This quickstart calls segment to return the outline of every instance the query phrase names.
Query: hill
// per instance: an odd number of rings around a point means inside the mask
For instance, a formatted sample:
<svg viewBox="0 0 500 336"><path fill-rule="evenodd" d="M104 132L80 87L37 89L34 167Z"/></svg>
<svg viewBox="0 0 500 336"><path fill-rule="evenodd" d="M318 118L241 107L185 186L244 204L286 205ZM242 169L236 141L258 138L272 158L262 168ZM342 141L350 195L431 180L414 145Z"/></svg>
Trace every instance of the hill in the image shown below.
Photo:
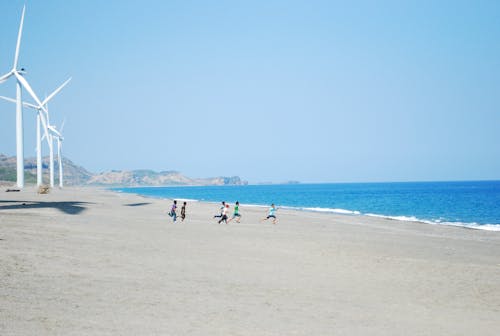
<svg viewBox="0 0 500 336"><path fill-rule="evenodd" d="M82 167L77 165L70 160L63 157L63 162L64 184L70 186L154 186L177 185L243 185L248 183L241 180L239 176L225 177L203 178L190 178L176 171L166 171L158 172L151 170L143 170L121 171L115 170L94 174ZM16 181L16 158L6 156L0 153L0 181L4 184L12 183ZM36 183L36 158L27 158L25 161L25 180L26 184L32 184ZM49 157L44 157L42 161L43 171L43 179L45 184L49 179L48 173ZM55 179L57 184L58 178L58 166L55 162Z"/></svg>

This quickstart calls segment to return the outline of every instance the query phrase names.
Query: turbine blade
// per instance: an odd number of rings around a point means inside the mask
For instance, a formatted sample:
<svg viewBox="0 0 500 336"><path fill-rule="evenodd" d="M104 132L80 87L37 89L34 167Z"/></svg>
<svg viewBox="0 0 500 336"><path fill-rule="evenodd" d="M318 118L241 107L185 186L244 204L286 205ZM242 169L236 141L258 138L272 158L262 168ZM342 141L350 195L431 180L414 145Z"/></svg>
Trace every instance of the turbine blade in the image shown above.
<svg viewBox="0 0 500 336"><path fill-rule="evenodd" d="M3 96L0 96L0 99L14 103L18 102L16 100L16 99L11 98ZM38 107L35 105L30 103L24 102L23 101L23 106L26 107L32 108L33 109L37 109L38 111Z"/></svg>
<svg viewBox="0 0 500 336"><path fill-rule="evenodd" d="M41 109L43 110L47 113L46 109L45 108L42 104L39 99L34 92L29 84L24 77L23 77L15 71L14 70L14 74L18 80L35 101L38 105L37 109Z"/></svg>
<svg viewBox="0 0 500 336"><path fill-rule="evenodd" d="M46 97L42 103L42 105L46 105L50 99L51 99L64 88L65 85L71 81L72 77L70 77L60 86L53 92L47 97Z"/></svg>
<svg viewBox="0 0 500 336"><path fill-rule="evenodd" d="M38 113L40 117L40 121L41 120L44 132L44 134L41 140L42 140L45 138L46 138L49 146L50 146L49 140L48 127L46 119L45 121L45 117L40 109L39 111L38 109Z"/></svg>
<svg viewBox="0 0 500 336"><path fill-rule="evenodd" d="M52 131L56 136L61 137L61 136L60 132L56 130L53 126L49 125L48 124L48 129Z"/></svg>
<svg viewBox="0 0 500 336"><path fill-rule="evenodd" d="M64 118L60 128L61 135L62 134L64 127L66 119L67 118Z"/></svg>
<svg viewBox="0 0 500 336"><path fill-rule="evenodd" d="M15 53L14 63L13 68L14 70L17 69L18 60L19 56L19 52L22 34L23 22L24 22L25 8L26 7L24 4L23 8L22 13L19 30Z"/></svg>
<svg viewBox="0 0 500 336"><path fill-rule="evenodd" d="M2 99L6 101L13 102L11 103L16 103L16 99L11 98L3 96L0 96L0 99Z"/></svg>
<svg viewBox="0 0 500 336"><path fill-rule="evenodd" d="M38 107L35 105L30 103L24 102L23 101L23 106L38 110Z"/></svg>
<svg viewBox="0 0 500 336"><path fill-rule="evenodd" d="M6 81L7 79L11 77L13 73L12 72L12 71L8 73L1 76L0 79L0 83L2 83Z"/></svg>

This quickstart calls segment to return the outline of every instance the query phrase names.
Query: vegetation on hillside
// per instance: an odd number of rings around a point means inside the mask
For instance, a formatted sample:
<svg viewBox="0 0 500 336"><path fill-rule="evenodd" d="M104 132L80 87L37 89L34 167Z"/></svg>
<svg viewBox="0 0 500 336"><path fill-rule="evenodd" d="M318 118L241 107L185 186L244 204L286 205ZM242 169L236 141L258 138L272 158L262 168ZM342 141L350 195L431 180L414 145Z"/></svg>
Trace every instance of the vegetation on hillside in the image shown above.
<svg viewBox="0 0 500 336"><path fill-rule="evenodd" d="M17 174L16 169L11 168L7 167L0 167L0 181L12 182L16 182L17 178ZM32 173L28 171L25 171L24 174L25 183L28 184L36 184L37 179L35 174Z"/></svg>

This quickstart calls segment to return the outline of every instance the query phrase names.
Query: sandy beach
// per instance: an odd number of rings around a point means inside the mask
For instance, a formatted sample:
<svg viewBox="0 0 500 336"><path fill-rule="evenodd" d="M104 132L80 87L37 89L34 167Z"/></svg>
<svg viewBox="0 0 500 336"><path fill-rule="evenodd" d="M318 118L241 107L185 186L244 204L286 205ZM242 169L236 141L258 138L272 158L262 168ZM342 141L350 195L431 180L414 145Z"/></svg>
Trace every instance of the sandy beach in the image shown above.
<svg viewBox="0 0 500 336"><path fill-rule="evenodd" d="M267 214L263 208L241 206L242 223L219 224L211 218L218 212L219 205L199 202L188 203L186 221L174 223L167 214L171 202L91 188L54 189L49 195L38 195L33 188L17 193L0 192L0 335L498 335L500 328L500 233L367 217L278 210L278 225L258 221Z"/></svg>

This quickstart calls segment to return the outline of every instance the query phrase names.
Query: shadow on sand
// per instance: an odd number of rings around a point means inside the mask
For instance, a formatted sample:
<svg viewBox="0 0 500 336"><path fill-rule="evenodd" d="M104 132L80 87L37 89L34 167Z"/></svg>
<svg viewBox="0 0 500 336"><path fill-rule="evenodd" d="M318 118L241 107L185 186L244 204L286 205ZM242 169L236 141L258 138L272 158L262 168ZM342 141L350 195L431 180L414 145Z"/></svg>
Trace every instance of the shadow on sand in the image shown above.
<svg viewBox="0 0 500 336"><path fill-rule="evenodd" d="M141 203L136 203L124 204L124 206L128 206L133 207L138 206L142 206L152 204L148 202L143 202Z"/></svg>
<svg viewBox="0 0 500 336"><path fill-rule="evenodd" d="M94 204L87 202L76 202L72 201L58 202L42 202L22 201L18 201L0 200L0 211L5 210L35 209L52 208L56 209L66 214L75 215L79 214L87 209L84 205L87 204ZM2 205L2 203L11 203L7 205Z"/></svg>

